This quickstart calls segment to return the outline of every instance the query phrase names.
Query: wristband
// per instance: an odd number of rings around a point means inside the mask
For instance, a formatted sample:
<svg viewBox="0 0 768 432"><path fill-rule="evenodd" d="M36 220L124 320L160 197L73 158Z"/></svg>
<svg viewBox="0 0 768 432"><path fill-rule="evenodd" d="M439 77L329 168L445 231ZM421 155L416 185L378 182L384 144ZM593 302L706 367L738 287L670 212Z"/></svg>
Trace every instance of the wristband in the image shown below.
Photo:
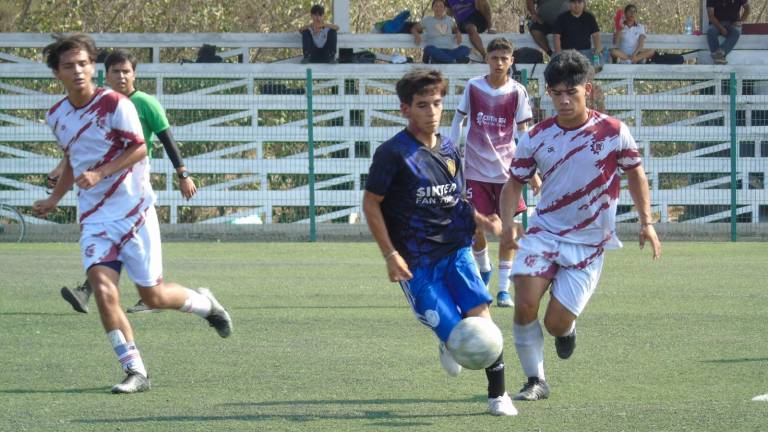
<svg viewBox="0 0 768 432"><path fill-rule="evenodd" d="M399 254L397 250L393 250L393 251L385 255L384 254L384 259L387 260L392 257Z"/></svg>

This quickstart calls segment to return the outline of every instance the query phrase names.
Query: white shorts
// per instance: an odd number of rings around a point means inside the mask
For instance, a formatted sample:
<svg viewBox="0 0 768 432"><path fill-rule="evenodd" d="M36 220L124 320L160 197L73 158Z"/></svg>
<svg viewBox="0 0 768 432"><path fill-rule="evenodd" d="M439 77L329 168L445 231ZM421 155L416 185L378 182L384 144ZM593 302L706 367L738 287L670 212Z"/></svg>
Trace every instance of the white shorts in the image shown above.
<svg viewBox="0 0 768 432"><path fill-rule="evenodd" d="M122 262L128 275L135 284L144 287L152 287L162 282L162 261L161 240L158 221L154 206L151 206L144 211L124 219L101 223L85 223L81 225L81 234L80 238L81 256L85 271L97 264L115 261Z"/></svg>
<svg viewBox="0 0 768 432"><path fill-rule="evenodd" d="M519 240L520 249L517 251L512 269L512 275L533 276L542 277L552 280L551 293L564 307L577 316L583 312L599 281L604 259L604 248L563 242L546 232L541 232L524 236Z"/></svg>

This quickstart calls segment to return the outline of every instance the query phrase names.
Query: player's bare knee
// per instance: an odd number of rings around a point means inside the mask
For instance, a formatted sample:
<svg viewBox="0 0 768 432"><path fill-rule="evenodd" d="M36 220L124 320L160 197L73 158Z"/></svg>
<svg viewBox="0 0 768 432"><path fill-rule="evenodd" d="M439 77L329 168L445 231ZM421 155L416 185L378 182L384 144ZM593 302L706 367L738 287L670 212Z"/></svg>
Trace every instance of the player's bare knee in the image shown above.
<svg viewBox="0 0 768 432"><path fill-rule="evenodd" d="M544 325L550 335L558 337L566 335L570 331L573 321L571 317L559 314L548 313L544 319Z"/></svg>

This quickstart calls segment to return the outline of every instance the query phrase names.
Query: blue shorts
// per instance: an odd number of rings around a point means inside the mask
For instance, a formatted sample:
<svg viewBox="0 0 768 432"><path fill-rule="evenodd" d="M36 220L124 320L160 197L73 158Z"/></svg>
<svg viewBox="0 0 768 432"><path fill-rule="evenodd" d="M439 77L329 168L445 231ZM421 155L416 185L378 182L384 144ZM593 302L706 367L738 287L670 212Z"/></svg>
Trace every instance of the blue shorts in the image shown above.
<svg viewBox="0 0 768 432"><path fill-rule="evenodd" d="M476 264L469 247L464 247L433 264L410 269L413 275L411 280L400 283L404 293L412 308L418 320L432 329L441 341L446 341L454 328L468 311L482 304L490 304L493 299L481 278Z"/></svg>

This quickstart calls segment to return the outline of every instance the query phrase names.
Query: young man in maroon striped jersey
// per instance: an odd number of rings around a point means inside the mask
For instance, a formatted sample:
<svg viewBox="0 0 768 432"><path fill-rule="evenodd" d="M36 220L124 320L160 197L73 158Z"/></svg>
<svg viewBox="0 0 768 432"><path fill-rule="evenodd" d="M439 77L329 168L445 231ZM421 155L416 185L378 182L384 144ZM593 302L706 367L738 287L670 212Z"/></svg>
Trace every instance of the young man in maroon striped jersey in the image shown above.
<svg viewBox="0 0 768 432"><path fill-rule="evenodd" d="M503 229L501 242L518 250L512 269L515 291L514 335L517 354L528 380L514 400L538 400L548 398L549 388L545 380L543 356L543 332L537 316L541 299L548 289L551 293L544 319L544 326L554 337L558 357L568 359L575 348L576 338L575 321L586 306L597 285L602 270L604 250L622 247L616 233L615 222L622 173L626 174L630 194L638 213L640 248L649 241L653 250L653 259L660 258L661 246L652 221L648 183L637 146L626 125L619 120L587 108L586 101L592 89L593 68L587 58L573 50L567 50L553 57L544 72L547 89L558 114L538 124L521 138L510 166L510 179L502 190L501 205ZM511 223L523 186L539 171L542 181L541 196L525 236L516 241Z"/></svg>
<svg viewBox="0 0 768 432"><path fill-rule="evenodd" d="M118 283L122 267L137 286L141 299L149 306L156 309L175 309L205 318L221 337L228 337L233 329L229 315L207 289L194 291L174 283L164 282L162 276L162 256L158 223L154 207L155 197L149 182L149 162L137 110L128 98L112 90L95 87L92 80L95 69L96 48L91 38L83 33L60 37L45 48L44 53L48 65L66 90L67 95L47 112L46 120L64 153L64 170L50 197L34 202L33 209L36 214L46 216L73 186L77 185L78 214L82 263L95 296L103 326L126 377L122 382L112 387L112 393L133 393L150 390L150 383L147 371L134 340L132 328L120 306Z"/></svg>

